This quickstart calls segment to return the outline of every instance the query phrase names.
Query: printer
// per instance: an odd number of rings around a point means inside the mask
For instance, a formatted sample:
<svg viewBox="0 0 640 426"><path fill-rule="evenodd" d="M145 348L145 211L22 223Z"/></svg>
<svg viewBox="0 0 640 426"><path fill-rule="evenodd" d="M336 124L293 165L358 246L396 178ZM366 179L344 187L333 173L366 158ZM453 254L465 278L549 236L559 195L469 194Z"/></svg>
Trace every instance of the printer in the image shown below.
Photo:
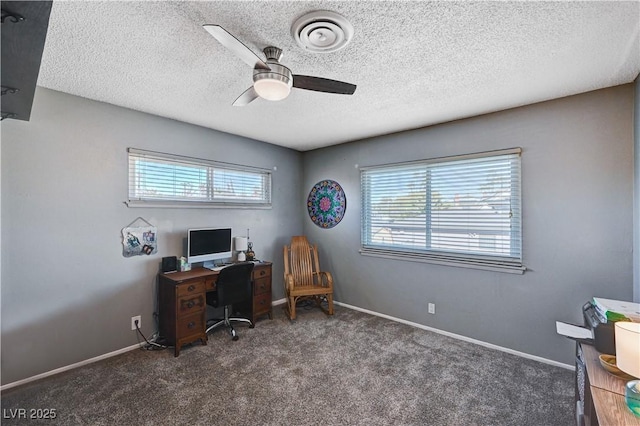
<svg viewBox="0 0 640 426"><path fill-rule="evenodd" d="M590 328L594 336L593 343L597 351L603 354L616 355L615 344L614 321L610 321L603 318L599 315L591 300L582 306L585 327Z"/></svg>
<svg viewBox="0 0 640 426"><path fill-rule="evenodd" d="M603 354L616 355L615 340L615 328L614 326L617 321L630 321L640 323L640 303L626 302L594 297L591 301L586 302L582 307L584 325L580 326L559 321L556 321L556 327L558 334L565 336L579 343L588 344L594 346L597 351Z"/></svg>

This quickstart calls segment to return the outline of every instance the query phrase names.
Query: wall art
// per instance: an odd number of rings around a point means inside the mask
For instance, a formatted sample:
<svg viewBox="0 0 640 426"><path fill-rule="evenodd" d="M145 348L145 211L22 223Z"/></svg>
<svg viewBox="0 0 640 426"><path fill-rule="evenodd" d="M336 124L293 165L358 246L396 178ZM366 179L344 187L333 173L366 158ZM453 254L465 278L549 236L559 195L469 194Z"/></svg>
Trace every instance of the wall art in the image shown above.
<svg viewBox="0 0 640 426"><path fill-rule="evenodd" d="M311 219L317 226L327 229L335 227L342 219L346 211L347 202L345 194L341 186L338 182L331 180L322 180L314 185L309 194L307 201L308 212Z"/></svg>
<svg viewBox="0 0 640 426"><path fill-rule="evenodd" d="M157 228L145 220L141 217L138 217L131 223L122 229L123 257L130 257L138 255L149 255L157 253Z"/></svg>

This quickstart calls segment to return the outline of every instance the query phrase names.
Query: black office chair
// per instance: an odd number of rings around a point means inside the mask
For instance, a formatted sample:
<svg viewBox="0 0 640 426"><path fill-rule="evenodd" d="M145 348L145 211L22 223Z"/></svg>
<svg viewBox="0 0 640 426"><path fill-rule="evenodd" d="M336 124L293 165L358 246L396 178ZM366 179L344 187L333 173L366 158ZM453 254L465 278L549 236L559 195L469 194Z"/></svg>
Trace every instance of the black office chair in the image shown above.
<svg viewBox="0 0 640 426"><path fill-rule="evenodd" d="M231 305L247 301L252 298L252 272L255 265L251 262L245 262L234 264L226 267L220 271L216 283L216 291L207 293L206 300L206 304L216 308L224 306L224 318L219 320L211 320L206 322L208 326L206 330L207 335L212 330L220 326L224 325L228 328L233 340L238 340L238 336L231 324L232 321L248 323L250 328L254 327L252 321L246 318L234 317L229 317Z"/></svg>

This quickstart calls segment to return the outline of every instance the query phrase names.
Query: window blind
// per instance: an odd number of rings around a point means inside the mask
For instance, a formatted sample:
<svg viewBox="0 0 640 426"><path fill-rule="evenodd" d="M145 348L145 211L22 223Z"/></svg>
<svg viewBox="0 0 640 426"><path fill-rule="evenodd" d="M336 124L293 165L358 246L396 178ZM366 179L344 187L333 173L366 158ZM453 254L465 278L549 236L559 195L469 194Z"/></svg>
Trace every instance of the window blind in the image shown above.
<svg viewBox="0 0 640 426"><path fill-rule="evenodd" d="M128 148L129 170L129 190L127 206L170 206L211 207L232 206L271 207L271 172L263 169L167 154Z"/></svg>
<svg viewBox="0 0 640 426"><path fill-rule="evenodd" d="M520 148L507 150L371 167L361 168L362 220L362 253L375 255L491 269L504 268L522 272L521 204L521 187Z"/></svg>

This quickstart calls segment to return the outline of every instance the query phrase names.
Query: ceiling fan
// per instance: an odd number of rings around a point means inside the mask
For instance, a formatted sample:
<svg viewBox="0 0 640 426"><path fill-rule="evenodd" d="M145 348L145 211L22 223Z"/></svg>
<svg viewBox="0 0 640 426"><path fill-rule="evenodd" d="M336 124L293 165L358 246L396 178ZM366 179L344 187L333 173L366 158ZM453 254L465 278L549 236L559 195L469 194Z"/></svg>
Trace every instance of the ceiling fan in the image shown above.
<svg viewBox="0 0 640 426"><path fill-rule="evenodd" d="M253 68L253 85L238 97L234 102L233 106L243 106L248 104L259 97L271 101L276 101L284 99L289 95L291 87L308 90L330 93L352 95L355 91L356 85L340 81L311 76L295 75L285 66L279 63L282 56L282 50L276 47L270 46L263 49L267 61L261 60L253 51L219 25L203 25L204 29L208 31L216 40Z"/></svg>

